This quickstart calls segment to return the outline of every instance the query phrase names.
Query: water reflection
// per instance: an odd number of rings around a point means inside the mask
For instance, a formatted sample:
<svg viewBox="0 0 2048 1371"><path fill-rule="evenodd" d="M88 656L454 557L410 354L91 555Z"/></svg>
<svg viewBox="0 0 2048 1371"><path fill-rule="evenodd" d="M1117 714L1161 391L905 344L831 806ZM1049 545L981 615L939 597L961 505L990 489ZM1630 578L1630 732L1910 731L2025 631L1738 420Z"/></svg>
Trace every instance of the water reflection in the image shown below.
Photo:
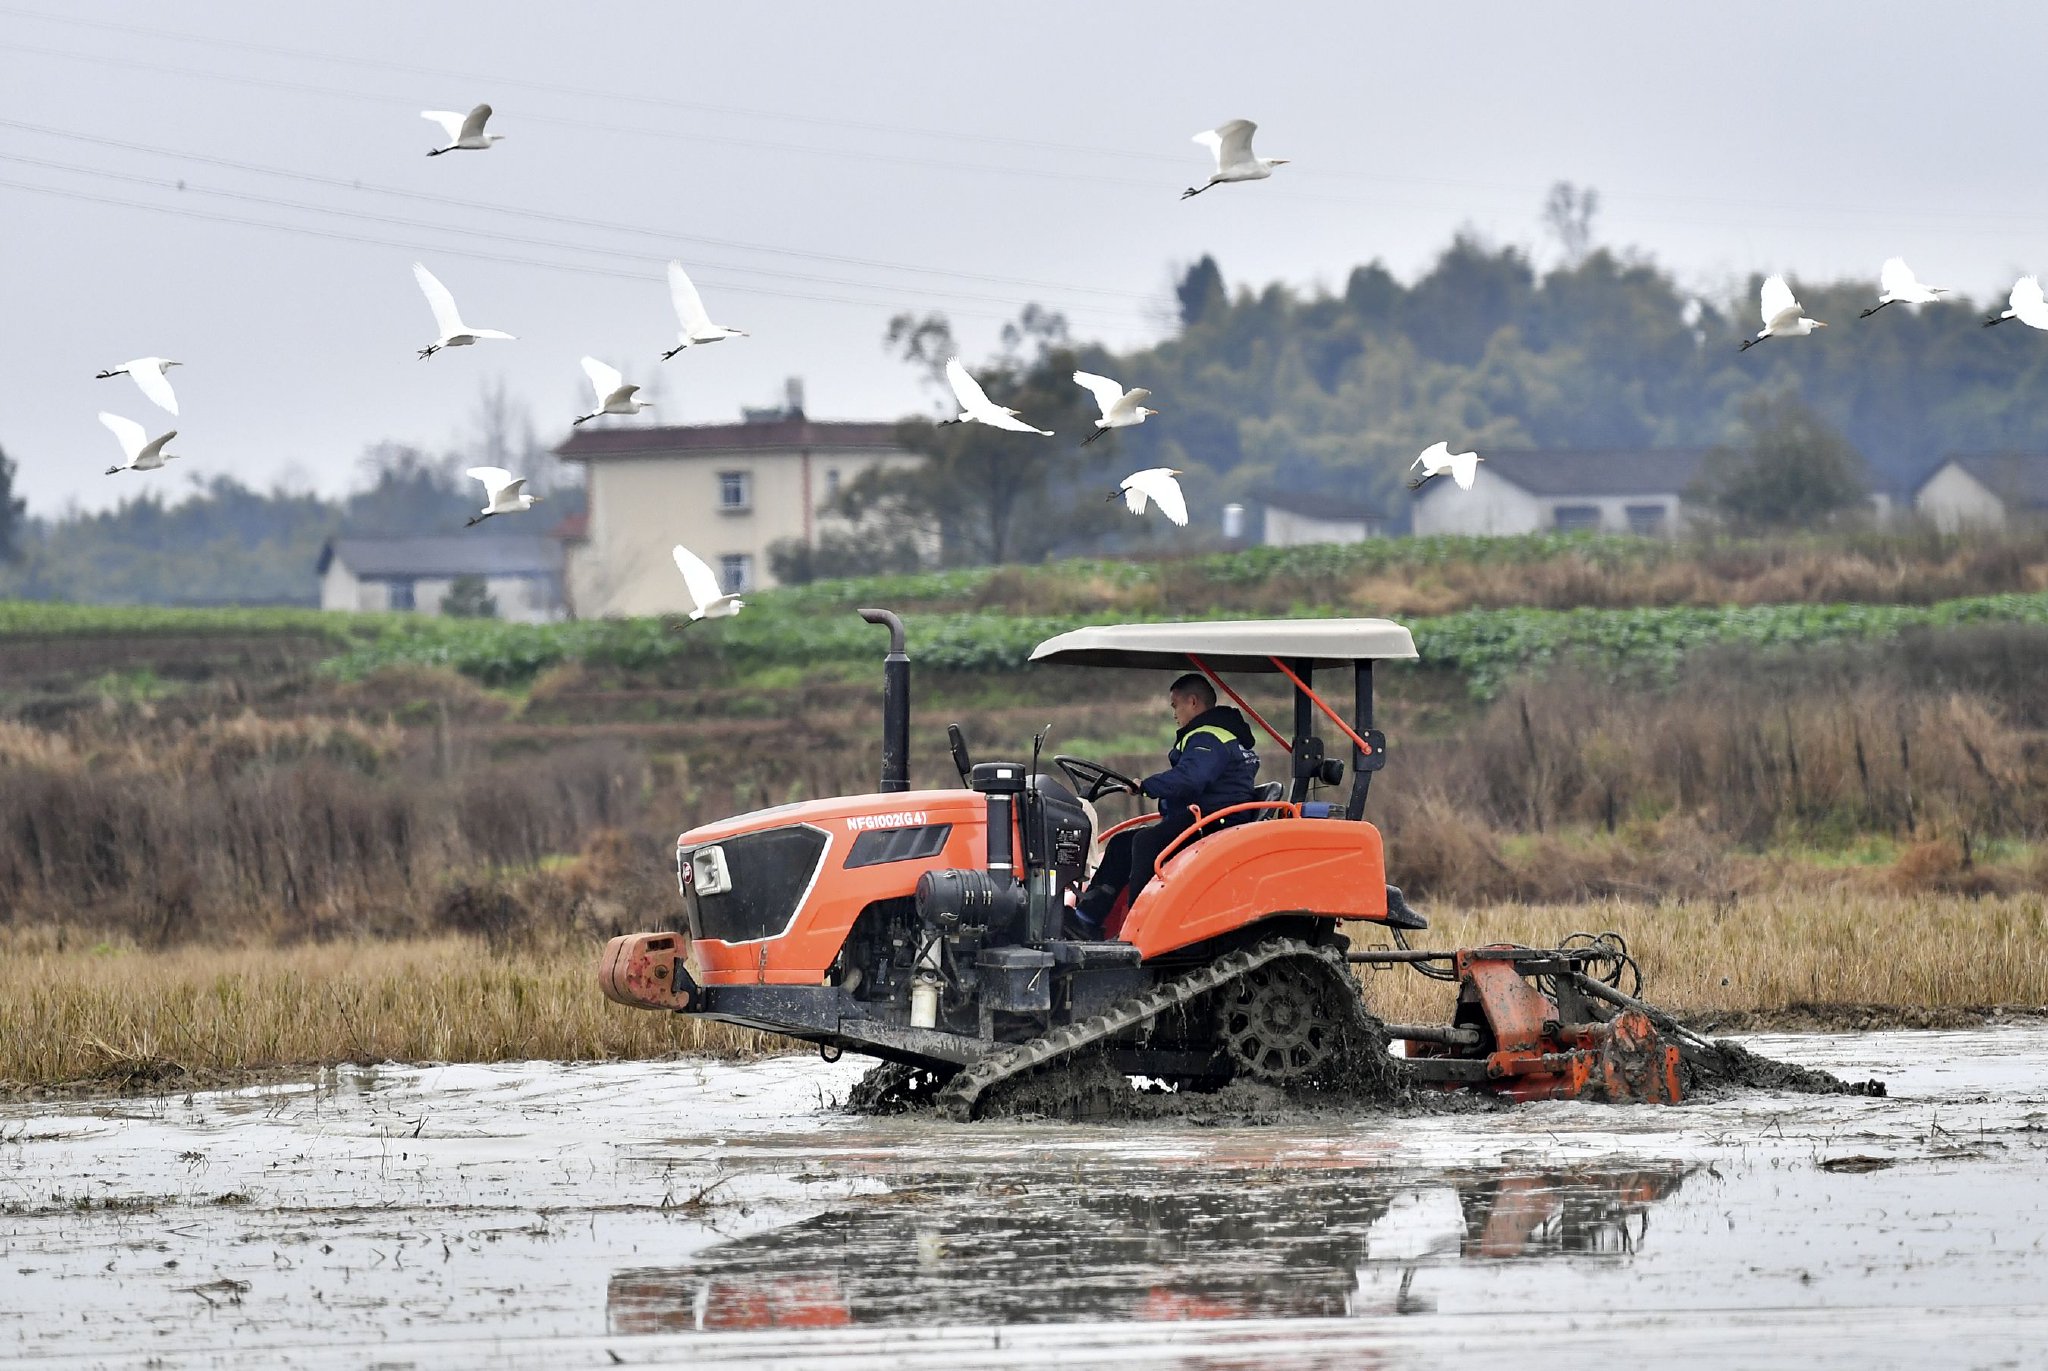
<svg viewBox="0 0 2048 1371"><path fill-rule="evenodd" d="M891 1195L712 1249L687 1266L619 1270L609 1282L608 1319L612 1333L888 1325L1334 1316L1414 1312L1432 1305L1414 1290L1415 1271L1438 1263L1573 1258L1621 1260L1642 1248L1652 1206L1680 1188L1688 1168L1648 1164L1632 1169L1495 1172L1415 1178L1375 1171L1271 1172L1111 1171L1050 1176L1043 1169L980 1177L900 1176Z"/></svg>

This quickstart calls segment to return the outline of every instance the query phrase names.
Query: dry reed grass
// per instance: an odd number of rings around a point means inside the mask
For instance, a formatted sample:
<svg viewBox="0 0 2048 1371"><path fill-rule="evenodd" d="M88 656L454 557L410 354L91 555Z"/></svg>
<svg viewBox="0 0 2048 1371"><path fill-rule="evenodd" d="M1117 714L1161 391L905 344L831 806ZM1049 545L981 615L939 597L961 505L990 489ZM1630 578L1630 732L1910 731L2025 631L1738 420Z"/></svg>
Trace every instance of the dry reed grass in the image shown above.
<svg viewBox="0 0 2048 1371"><path fill-rule="evenodd" d="M625 1009L603 999L594 983L597 943L495 948L479 939L451 938L258 950L191 947L153 953L130 944L81 950L51 930L19 931L0 941L0 1080L27 1087L85 1080L179 1088L182 1082L344 1062L653 1059L689 1053L739 1058L792 1044L680 1016ZM1574 930L1618 930L1644 966L1647 997L1680 1015L1777 1010L1806 1005L1879 1005L1926 1009L2048 1005L2048 902L2039 895L1979 898L1834 891L1792 893L1722 905L1676 905L1623 901L1436 909L1427 945L1550 944ZM1391 1021L1441 1021L1449 1015L1451 991L1404 968L1364 975L1373 1009ZM1373 931L1354 924L1354 941L1374 942Z"/></svg>
<svg viewBox="0 0 2048 1371"><path fill-rule="evenodd" d="M128 944L66 950L46 931L16 933L0 942L0 1082L31 1086L82 1080L175 1082L341 1062L647 1059L690 1053L740 1058L765 1050L761 1035L687 1017L626 1009L603 999L594 980L599 944L566 943L544 948L492 948L479 939L451 938L267 949L190 947L153 952Z"/></svg>
<svg viewBox="0 0 2048 1371"><path fill-rule="evenodd" d="M1508 942L1547 947L1573 931L1619 931L1644 970L1644 998L1683 1017L1735 1012L1774 1012L1802 1006L1872 1005L1924 1009L2012 1006L2048 1009L2048 900L2038 893L1977 898L1836 890L1788 892L1716 905L1681 905L1612 900L1562 905L1491 904L1468 909L1434 909L1425 945L1438 948ZM1366 974L1369 1001L1377 1013L1394 1022L1441 1021L1449 1014L1453 988L1401 969ZM1377 941L1354 932L1354 943Z"/></svg>

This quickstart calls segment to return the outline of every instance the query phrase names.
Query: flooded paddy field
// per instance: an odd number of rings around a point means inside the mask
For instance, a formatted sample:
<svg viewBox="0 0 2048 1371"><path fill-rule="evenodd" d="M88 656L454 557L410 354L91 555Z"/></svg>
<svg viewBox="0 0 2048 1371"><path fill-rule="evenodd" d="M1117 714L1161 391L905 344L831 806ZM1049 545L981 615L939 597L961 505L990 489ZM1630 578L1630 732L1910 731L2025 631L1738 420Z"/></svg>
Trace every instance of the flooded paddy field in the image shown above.
<svg viewBox="0 0 2048 1371"><path fill-rule="evenodd" d="M13 1106L0 1110L0 1360L52 1367L605 1367L627 1365L1397 1367L1498 1365L1538 1358L1578 1365L1881 1367L2048 1365L2048 1026L1746 1039L1769 1056L1890 1083L1886 1099L1746 1092L1670 1108L1555 1103L1458 1113L1289 1115L1278 1121L946 1124L922 1117L856 1118L836 1108L863 1065L792 1056L750 1064L513 1065L341 1070L312 1083L193 1095Z"/></svg>

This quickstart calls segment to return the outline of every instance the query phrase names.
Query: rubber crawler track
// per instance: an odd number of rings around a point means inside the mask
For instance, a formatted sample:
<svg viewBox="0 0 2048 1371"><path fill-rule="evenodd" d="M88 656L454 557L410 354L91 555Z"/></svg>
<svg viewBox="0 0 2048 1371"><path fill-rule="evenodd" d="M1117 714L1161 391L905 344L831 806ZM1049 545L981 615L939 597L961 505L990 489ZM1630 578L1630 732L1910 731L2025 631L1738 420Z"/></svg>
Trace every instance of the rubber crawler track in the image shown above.
<svg viewBox="0 0 2048 1371"><path fill-rule="evenodd" d="M1351 983L1350 969L1339 952L1294 939L1276 938L1224 957L1151 990L1122 1001L1102 1013L1031 1040L992 1052L960 1070L935 1096L935 1107L941 1116L958 1123L975 1119L982 1101L992 1087L1032 1073L1083 1050L1114 1039L1168 1011L1191 1002L1260 967L1287 958L1303 958ZM1336 998L1350 1006L1356 1024L1378 1032L1380 1025L1368 1015L1354 992Z"/></svg>

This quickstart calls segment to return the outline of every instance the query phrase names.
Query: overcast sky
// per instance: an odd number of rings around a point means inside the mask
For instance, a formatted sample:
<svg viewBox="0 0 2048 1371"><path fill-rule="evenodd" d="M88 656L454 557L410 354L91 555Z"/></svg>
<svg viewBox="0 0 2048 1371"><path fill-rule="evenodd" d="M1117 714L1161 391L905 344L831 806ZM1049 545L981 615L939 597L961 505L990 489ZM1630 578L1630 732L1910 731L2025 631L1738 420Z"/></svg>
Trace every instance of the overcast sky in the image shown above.
<svg viewBox="0 0 2048 1371"><path fill-rule="evenodd" d="M1600 191L1599 241L1643 248L1697 289L1719 292L1755 269L1818 277L1867 272L1896 252L1929 280L1989 298L2021 271L2048 270L2048 186L2032 72L2048 48L2048 5L1858 3L1295 5L1172 3L836 4L74 4L0 3L0 437L35 513L106 505L149 480L175 492L203 473L336 492L358 482L362 449L385 438L441 449L465 431L484 382L502 376L552 442L589 400L577 358L593 353L654 387L668 422L727 421L801 375L813 418L885 418L930 404L916 377L879 345L888 317L906 308L950 313L970 361L993 350L1000 323L1031 299L1067 313L1080 336L1130 346L1164 330L1173 269L1213 252L1230 282L1340 287L1351 266L1377 257L1410 280L1462 225L1550 254L1539 220L1545 188L1564 178ZM181 463L151 476L99 474L119 453L96 411L123 413L158 432L171 421L124 380L94 381L94 370L149 353L176 357ZM1272 180L1178 201L1207 165L1190 134L1236 116L1259 122L1258 152L1294 160ZM714 317L753 334L657 362L675 335L661 268L673 256L692 269ZM416 360L433 324L408 268L423 260L451 287L468 321L519 336ZM483 102L506 141L491 151L425 158L439 131L416 112Z"/></svg>

